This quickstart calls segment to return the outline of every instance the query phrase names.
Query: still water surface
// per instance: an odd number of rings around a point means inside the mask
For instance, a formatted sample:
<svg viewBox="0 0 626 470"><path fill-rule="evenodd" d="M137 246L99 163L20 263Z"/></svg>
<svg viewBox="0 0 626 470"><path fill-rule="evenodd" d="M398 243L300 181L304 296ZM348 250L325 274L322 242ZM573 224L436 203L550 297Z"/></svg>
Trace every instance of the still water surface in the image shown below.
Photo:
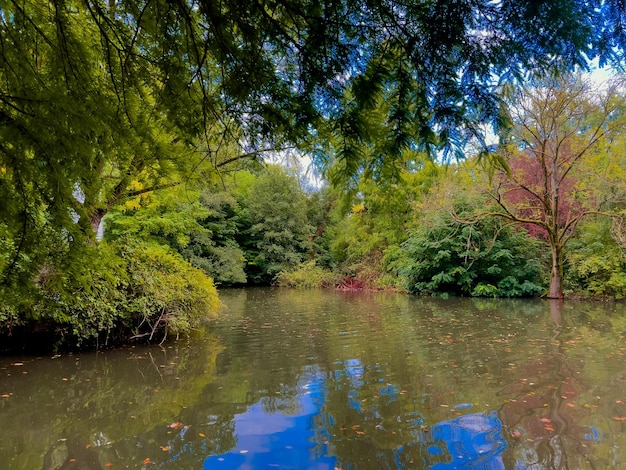
<svg viewBox="0 0 626 470"><path fill-rule="evenodd" d="M58 357L0 358L0 469L32 470L85 469L436 469L604 469L626 468L626 310L623 304L460 299L426 299L392 294L270 289L222 290L224 308L220 318L192 339L157 347L139 347Z"/></svg>

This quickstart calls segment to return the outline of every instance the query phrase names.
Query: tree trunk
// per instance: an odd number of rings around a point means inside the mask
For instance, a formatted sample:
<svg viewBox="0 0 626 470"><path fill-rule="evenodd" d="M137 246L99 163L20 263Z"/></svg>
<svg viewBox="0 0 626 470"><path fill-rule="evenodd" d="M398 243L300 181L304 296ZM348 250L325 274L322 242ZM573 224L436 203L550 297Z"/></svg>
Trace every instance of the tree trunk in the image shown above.
<svg viewBox="0 0 626 470"><path fill-rule="evenodd" d="M558 246L553 245L551 248L552 256L552 265L550 283L548 298L553 299L563 299L562 279L563 277L563 256L561 248Z"/></svg>
<svg viewBox="0 0 626 470"><path fill-rule="evenodd" d="M95 236L96 240L102 239L103 235L101 231L101 223L103 218L106 213L106 211L102 209L97 209L94 213L90 215L90 222L91 228Z"/></svg>

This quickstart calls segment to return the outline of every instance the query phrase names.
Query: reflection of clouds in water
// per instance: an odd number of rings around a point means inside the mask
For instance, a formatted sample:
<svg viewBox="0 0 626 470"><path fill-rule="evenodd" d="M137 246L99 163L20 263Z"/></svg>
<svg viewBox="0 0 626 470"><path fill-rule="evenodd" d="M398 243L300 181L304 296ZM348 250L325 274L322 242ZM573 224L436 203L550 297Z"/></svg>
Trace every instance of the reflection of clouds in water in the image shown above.
<svg viewBox="0 0 626 470"><path fill-rule="evenodd" d="M508 447L502 435L502 425L495 412L488 414L473 414L465 415L453 420L443 421L431 427L431 443L426 443L429 453L433 456L443 456L446 461L434 464L431 468L435 470L441 470L457 468L466 468L505 469L501 454Z"/></svg>
<svg viewBox="0 0 626 470"><path fill-rule="evenodd" d="M302 375L298 389L297 405L298 412L291 415L276 412L268 413L261 402L254 404L245 412L234 416L237 447L226 454L208 457L204 462L204 469L297 469L318 470L335 469L336 458L328 456L326 449L315 448L315 418L320 412L325 400L326 387L324 375L311 368L307 368Z"/></svg>
<svg viewBox="0 0 626 470"><path fill-rule="evenodd" d="M315 368L306 368L300 379L296 401L296 413L288 414L278 411L269 412L260 400L243 413L234 417L237 446L226 453L208 457L204 462L204 469L296 469L323 470L336 468L338 458L333 456L331 447L332 435L326 435L319 441L320 425L327 429L330 422L319 423L326 400L327 389L326 376ZM504 468L501 455L507 446L502 436L502 425L495 412L488 414L469 414L433 425L427 437L423 432L417 443L430 455L431 468L441 470L456 468L482 468L497 469ZM357 396L356 388L361 385L364 371L359 360L350 360L340 363L343 367L330 376L336 378L347 377L349 386L355 387L347 394ZM390 386L381 389L381 396L387 393L393 397L395 388ZM397 458L411 447L410 445L394 452ZM463 408L470 405L462 404L458 408Z"/></svg>

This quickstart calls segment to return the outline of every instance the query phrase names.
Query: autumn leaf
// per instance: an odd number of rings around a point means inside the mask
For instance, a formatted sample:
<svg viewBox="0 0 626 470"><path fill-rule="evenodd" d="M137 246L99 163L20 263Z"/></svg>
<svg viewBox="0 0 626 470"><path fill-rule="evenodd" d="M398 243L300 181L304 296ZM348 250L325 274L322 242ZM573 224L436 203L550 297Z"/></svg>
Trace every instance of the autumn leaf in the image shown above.
<svg viewBox="0 0 626 470"><path fill-rule="evenodd" d="M167 427L174 429L178 429L184 426L183 423L179 422L173 422Z"/></svg>
<svg viewBox="0 0 626 470"><path fill-rule="evenodd" d="M626 417L620 417L616 416L612 418L615 420L618 421L626 421Z"/></svg>
<svg viewBox="0 0 626 470"><path fill-rule="evenodd" d="M143 461L144 464L148 464L151 463L151 459L149 458L145 458Z"/></svg>

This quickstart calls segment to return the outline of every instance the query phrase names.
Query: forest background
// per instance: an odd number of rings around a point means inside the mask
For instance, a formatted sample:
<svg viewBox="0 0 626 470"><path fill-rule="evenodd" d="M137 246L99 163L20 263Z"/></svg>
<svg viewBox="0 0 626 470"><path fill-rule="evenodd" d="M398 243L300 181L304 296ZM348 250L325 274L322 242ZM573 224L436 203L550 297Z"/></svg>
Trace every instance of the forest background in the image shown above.
<svg viewBox="0 0 626 470"><path fill-rule="evenodd" d="M223 2L185 1L0 1L0 325L7 347L21 347L26 343L89 346L133 340L164 340L167 336L184 334L218 311L217 286L250 285L392 289L424 295L588 297L622 299L626 294L623 218L625 201L624 84L618 72L612 81L597 85L584 79L592 61L621 71L626 34L622 29L626 15L619 1L476 2L464 1L327 1ZM304 178L297 161L309 158L315 178Z"/></svg>

